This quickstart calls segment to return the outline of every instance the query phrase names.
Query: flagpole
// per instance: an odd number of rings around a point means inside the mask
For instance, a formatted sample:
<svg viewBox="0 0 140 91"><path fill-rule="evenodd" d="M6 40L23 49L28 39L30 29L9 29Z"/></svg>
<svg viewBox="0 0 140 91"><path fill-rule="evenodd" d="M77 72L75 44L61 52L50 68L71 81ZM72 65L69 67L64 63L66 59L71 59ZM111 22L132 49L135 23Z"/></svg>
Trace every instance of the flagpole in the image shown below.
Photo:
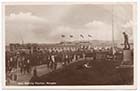
<svg viewBox="0 0 140 91"><path fill-rule="evenodd" d="M61 35L61 42L64 43L65 42L64 39L65 36L63 35Z"/></svg>
<svg viewBox="0 0 140 91"><path fill-rule="evenodd" d="M68 36L70 37L70 42L73 42L73 35Z"/></svg>
<svg viewBox="0 0 140 91"><path fill-rule="evenodd" d="M114 43L114 5L112 5L112 44L113 56L114 54L114 46L115 48Z"/></svg>
<svg viewBox="0 0 140 91"><path fill-rule="evenodd" d="M24 44L24 42L22 34L20 30L19 29L19 33L21 40L21 44Z"/></svg>
<svg viewBox="0 0 140 91"><path fill-rule="evenodd" d="M92 40L92 36L90 35L88 35L88 40L91 41Z"/></svg>

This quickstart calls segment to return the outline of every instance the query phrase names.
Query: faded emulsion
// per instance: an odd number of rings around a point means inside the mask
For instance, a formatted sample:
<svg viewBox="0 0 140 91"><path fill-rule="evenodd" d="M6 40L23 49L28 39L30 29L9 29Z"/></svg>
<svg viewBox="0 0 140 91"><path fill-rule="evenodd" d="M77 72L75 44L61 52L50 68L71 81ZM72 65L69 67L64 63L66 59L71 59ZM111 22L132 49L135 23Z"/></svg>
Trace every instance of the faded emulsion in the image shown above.
<svg viewBox="0 0 140 91"><path fill-rule="evenodd" d="M6 41L5 52L5 68L6 86L98 86L125 85L134 85L134 45L133 47L134 41L133 37L134 25L134 15L133 11L134 5L129 3L123 4L118 3L116 4L85 4L55 5L51 4L41 5L5 5L5 37Z"/></svg>

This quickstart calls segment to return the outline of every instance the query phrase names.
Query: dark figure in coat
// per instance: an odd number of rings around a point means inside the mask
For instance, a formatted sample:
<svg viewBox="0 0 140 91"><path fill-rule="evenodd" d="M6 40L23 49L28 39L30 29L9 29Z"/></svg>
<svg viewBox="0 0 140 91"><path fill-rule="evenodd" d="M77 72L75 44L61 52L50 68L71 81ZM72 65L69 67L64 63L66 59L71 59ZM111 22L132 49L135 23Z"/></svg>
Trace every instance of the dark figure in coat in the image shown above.
<svg viewBox="0 0 140 91"><path fill-rule="evenodd" d="M130 45L128 41L128 35L124 32L123 31L124 39L124 49L130 49Z"/></svg>

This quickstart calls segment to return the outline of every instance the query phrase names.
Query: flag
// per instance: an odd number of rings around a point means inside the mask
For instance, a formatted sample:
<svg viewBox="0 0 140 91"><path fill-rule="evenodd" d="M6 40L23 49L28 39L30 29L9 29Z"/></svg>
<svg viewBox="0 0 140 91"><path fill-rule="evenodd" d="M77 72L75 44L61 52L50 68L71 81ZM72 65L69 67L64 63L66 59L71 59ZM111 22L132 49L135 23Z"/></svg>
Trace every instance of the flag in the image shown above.
<svg viewBox="0 0 140 91"><path fill-rule="evenodd" d="M61 35L62 38L66 37L64 36L66 35Z"/></svg>
<svg viewBox="0 0 140 91"><path fill-rule="evenodd" d="M90 35L88 35L88 37L93 37Z"/></svg>
<svg viewBox="0 0 140 91"><path fill-rule="evenodd" d="M85 37L81 34L80 33L80 37L84 38Z"/></svg>
<svg viewBox="0 0 140 91"><path fill-rule="evenodd" d="M74 37L72 36L74 35L70 35L70 38Z"/></svg>

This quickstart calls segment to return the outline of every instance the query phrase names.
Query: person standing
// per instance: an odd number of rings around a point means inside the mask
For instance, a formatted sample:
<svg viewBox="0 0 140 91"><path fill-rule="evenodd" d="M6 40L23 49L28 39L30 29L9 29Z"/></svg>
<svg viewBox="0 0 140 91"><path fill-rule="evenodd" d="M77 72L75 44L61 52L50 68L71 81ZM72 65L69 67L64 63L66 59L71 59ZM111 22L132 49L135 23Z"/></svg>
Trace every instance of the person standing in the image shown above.
<svg viewBox="0 0 140 91"><path fill-rule="evenodd" d="M51 69L54 69L55 59L55 57L52 53L51 58Z"/></svg>
<svg viewBox="0 0 140 91"><path fill-rule="evenodd" d="M31 72L30 59L28 57L26 65L27 69L27 73L30 73Z"/></svg>
<svg viewBox="0 0 140 91"><path fill-rule="evenodd" d="M130 41L128 39L128 35L124 32L123 31L124 41L124 49L130 49L130 45L128 41Z"/></svg>

